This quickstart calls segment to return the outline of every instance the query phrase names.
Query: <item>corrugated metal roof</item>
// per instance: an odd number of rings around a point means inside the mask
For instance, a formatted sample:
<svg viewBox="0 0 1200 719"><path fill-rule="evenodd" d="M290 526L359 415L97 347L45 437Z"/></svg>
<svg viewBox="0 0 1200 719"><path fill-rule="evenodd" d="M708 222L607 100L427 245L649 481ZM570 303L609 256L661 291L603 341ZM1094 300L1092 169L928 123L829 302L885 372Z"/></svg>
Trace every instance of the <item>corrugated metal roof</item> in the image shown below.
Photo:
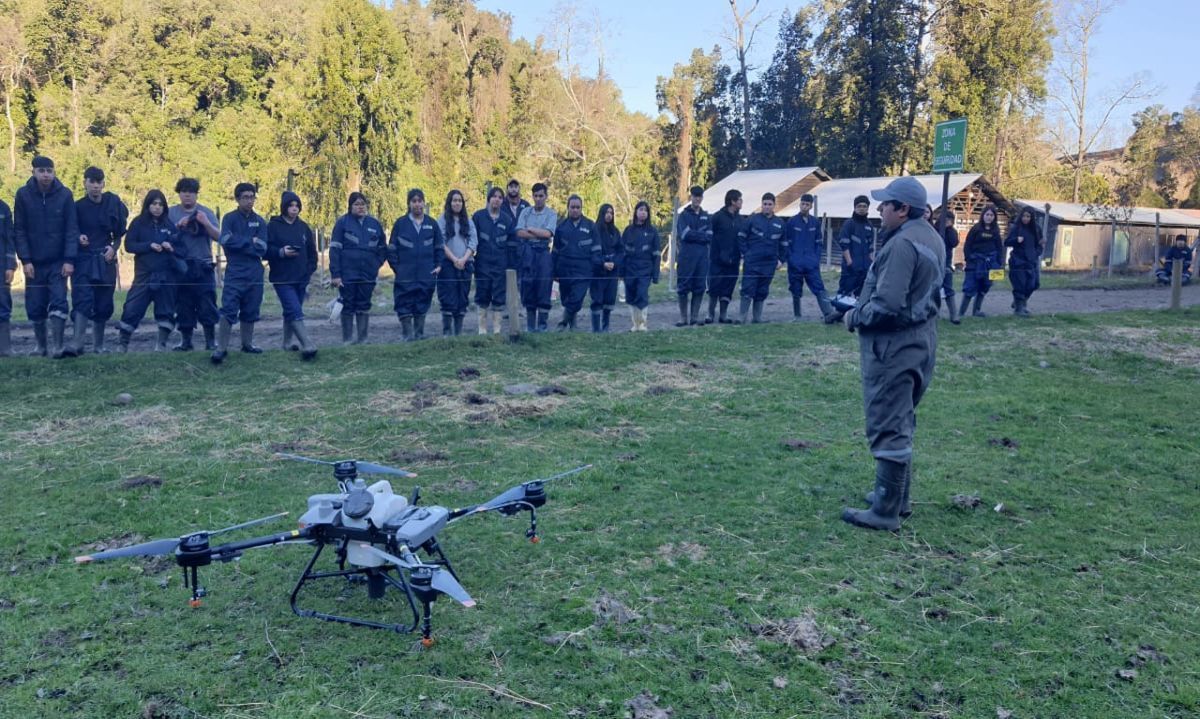
<svg viewBox="0 0 1200 719"><path fill-rule="evenodd" d="M1049 204L1050 208L1049 215L1062 222L1085 224L1110 224L1111 218L1097 213L1087 204L1027 199L1019 199L1014 202L1020 205L1028 206L1040 212ZM1127 224L1154 226L1156 221L1155 214L1159 214L1159 224L1163 226L1184 227L1200 227L1200 216L1194 216L1185 211L1142 207L1118 209L1132 209Z"/></svg>
<svg viewBox="0 0 1200 719"><path fill-rule="evenodd" d="M853 199L860 194L870 196L871 190L880 189L896 178L890 177L875 177L832 180L820 184L811 192L817 199L815 214L819 216L827 215L832 218L846 219L853 215ZM929 200L929 205L940 206L943 178L943 174L913 176L925 187ZM949 195L952 197L981 177L979 174L959 173L950 175ZM777 211L778 215L791 216L799 213L799 200ZM872 199L868 217L879 218L877 208L878 203Z"/></svg>
<svg viewBox="0 0 1200 719"><path fill-rule="evenodd" d="M705 190L702 206L706 211L712 213L724 208L724 197L727 190L736 189L743 193L743 213L748 214L758 209L761 196L768 192L779 195L814 173L820 172L819 167L809 167L737 171L727 176Z"/></svg>

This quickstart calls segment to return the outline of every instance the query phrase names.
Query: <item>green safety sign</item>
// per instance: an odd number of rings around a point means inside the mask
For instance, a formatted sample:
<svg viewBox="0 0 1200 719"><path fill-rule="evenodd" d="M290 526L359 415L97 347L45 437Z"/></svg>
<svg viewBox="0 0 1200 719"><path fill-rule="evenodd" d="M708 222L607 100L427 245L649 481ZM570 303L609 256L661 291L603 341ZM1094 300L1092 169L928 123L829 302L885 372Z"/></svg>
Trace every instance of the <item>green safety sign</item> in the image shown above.
<svg viewBox="0 0 1200 719"><path fill-rule="evenodd" d="M935 127L935 135L932 173L960 172L964 169L965 157L965 145L968 121L964 118L938 123Z"/></svg>

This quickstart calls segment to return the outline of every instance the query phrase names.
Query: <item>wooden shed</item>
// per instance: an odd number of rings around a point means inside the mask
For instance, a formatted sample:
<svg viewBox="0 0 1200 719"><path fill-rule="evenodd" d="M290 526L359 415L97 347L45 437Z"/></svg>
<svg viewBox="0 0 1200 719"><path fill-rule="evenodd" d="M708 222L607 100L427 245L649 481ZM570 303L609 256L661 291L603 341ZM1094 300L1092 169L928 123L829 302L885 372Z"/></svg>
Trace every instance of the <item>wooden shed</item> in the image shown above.
<svg viewBox="0 0 1200 719"><path fill-rule="evenodd" d="M1044 264L1059 269L1089 269L1095 266L1103 269L1146 270L1156 263L1164 249L1176 235L1185 234L1192 245L1200 231L1200 217L1179 210L1139 207L1107 207L1064 202L1023 199L1017 199L1016 205L1032 209L1039 225L1048 226Z"/></svg>

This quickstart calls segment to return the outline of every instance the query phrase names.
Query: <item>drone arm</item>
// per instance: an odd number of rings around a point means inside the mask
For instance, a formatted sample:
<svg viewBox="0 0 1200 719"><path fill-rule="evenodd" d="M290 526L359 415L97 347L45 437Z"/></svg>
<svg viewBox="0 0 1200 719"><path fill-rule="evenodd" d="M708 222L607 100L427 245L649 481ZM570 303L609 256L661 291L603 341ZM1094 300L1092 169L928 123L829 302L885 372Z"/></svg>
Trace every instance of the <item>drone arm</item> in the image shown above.
<svg viewBox="0 0 1200 719"><path fill-rule="evenodd" d="M304 528L240 541L227 543L213 547L209 550L214 560L225 561L235 558L246 550L256 548L275 545L287 542L302 541L311 538L312 531L308 528Z"/></svg>

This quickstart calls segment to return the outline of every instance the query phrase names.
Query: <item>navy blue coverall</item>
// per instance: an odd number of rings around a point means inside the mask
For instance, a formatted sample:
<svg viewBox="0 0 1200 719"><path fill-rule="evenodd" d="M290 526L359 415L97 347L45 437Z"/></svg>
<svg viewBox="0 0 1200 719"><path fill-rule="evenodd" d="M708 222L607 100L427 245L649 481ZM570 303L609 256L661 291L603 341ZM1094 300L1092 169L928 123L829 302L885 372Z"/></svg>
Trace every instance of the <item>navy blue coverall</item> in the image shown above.
<svg viewBox="0 0 1200 719"><path fill-rule="evenodd" d="M625 303L642 311L649 305L649 285L659 281L661 260L660 238L656 229L648 222L642 225L632 224L626 227L622 235L623 259L621 266L622 275L625 286Z"/></svg>
<svg viewBox="0 0 1200 719"><path fill-rule="evenodd" d="M969 232L964 245L964 254L966 266L962 291L965 297L984 296L991 288L993 282L989 278L989 270L1002 268L1001 262L1004 252L1003 244L998 225L986 227L981 222L974 225Z"/></svg>
<svg viewBox="0 0 1200 719"><path fill-rule="evenodd" d="M342 283L339 294L343 307L342 312L352 314L366 314L370 312L373 294L379 272L387 253L387 240L382 226L377 219L369 215L360 218L346 213L338 219L332 232L329 248L330 271L332 279L341 279Z"/></svg>
<svg viewBox="0 0 1200 719"><path fill-rule="evenodd" d="M75 202L80 235L88 237L88 245L80 247L71 281L72 313L95 322L107 322L114 314L113 300L117 276L116 253L126 232L129 212L127 206L113 193L104 191L98 203L86 196ZM113 248L113 257L110 262L104 258L105 250Z"/></svg>
<svg viewBox="0 0 1200 719"><path fill-rule="evenodd" d="M679 241L677 264L677 291L680 296L690 293L701 294L706 293L709 268L709 255L713 234L712 222L709 214L701 208L698 212L690 204L678 214L676 225L676 236Z"/></svg>
<svg viewBox="0 0 1200 719"><path fill-rule="evenodd" d="M190 212L181 205L172 206L168 212L168 219L177 227L177 239L184 245L187 255L187 272L180 282L176 298L176 318L179 330L186 336L193 332L197 323L206 327L214 326L219 318L216 302L216 277L211 245L212 239L204 227L194 218L202 212L213 226L218 226L215 214L207 207L197 204ZM188 220L181 229L177 224L185 218Z"/></svg>
<svg viewBox="0 0 1200 719"><path fill-rule="evenodd" d="M770 286L778 264L787 259L788 253L784 221L776 216L767 217L759 212L750 217L742 243L741 250L744 260L740 294L743 299L762 301L768 297Z"/></svg>
<svg viewBox="0 0 1200 719"><path fill-rule="evenodd" d="M873 251L874 233L873 227L867 218L853 215L843 224L839 233L838 244L843 253L849 253L851 262L846 262L845 254L842 256L841 271L838 290L839 295L856 297L861 293L871 261L871 256Z"/></svg>
<svg viewBox="0 0 1200 719"><path fill-rule="evenodd" d="M515 242L515 222L502 206L494 220L486 208L476 211L472 218L477 232L477 249L475 257L475 304L484 309L502 310L507 302L506 281L506 270L510 268L509 250Z"/></svg>
<svg viewBox="0 0 1200 719"><path fill-rule="evenodd" d="M618 281L621 275L624 251L621 233L614 224L607 227L600 225L596 226L601 249L599 263L595 269L595 276L591 283L590 294L591 301L590 308L593 312L613 309L617 300ZM607 271L604 267L604 263L613 263L613 269Z"/></svg>
<svg viewBox="0 0 1200 719"><path fill-rule="evenodd" d="M730 213L725 207L711 215L712 238L708 279L708 292L710 296L722 300L731 300L737 284L741 259L740 245L745 235L746 218L739 214Z"/></svg>
<svg viewBox="0 0 1200 719"><path fill-rule="evenodd" d="M1012 249L1008 259L1010 280L1013 290L1014 301L1027 300L1040 286L1040 258L1043 247L1036 227L1023 225L1018 221L1011 225L1008 236L1004 244Z"/></svg>
<svg viewBox="0 0 1200 719"><path fill-rule="evenodd" d="M134 333L152 301L154 305L154 317L159 328L172 331L175 326L175 304L177 284L183 275L186 255L185 243L178 241L176 228L166 216L156 219L142 215L131 222L125 241L126 251L134 255L134 278L126 299L117 326L122 332ZM152 244L171 243L172 251L155 251Z"/></svg>
<svg viewBox="0 0 1200 719"><path fill-rule="evenodd" d="M788 246L787 264L789 292L795 297L801 297L806 283L814 296L820 298L827 295L820 272L820 264L823 247L822 229L820 221L812 215L798 214L788 220L785 227L785 240Z"/></svg>
<svg viewBox="0 0 1200 719"><path fill-rule="evenodd" d="M274 216L268 226L268 254L269 278L281 304L283 319L290 322L304 319L303 305L306 298L310 278L317 268L317 251L314 233L304 221L298 218L290 223L282 216ZM283 251L288 247L295 249L298 253L292 257L285 257ZM282 207L286 208L291 200L285 192L285 201Z"/></svg>
<svg viewBox="0 0 1200 719"><path fill-rule="evenodd" d="M1193 257L1192 248L1171 246L1164 256L1164 266L1156 271L1157 280L1162 284L1169 285L1171 281L1173 270L1173 263L1177 261L1182 262L1181 284L1185 285L1190 284L1192 278L1191 265Z"/></svg>
<svg viewBox="0 0 1200 719"><path fill-rule="evenodd" d="M224 250L227 263L221 300L220 317L231 324L242 322L253 323L259 321L263 292L264 273L262 261L268 250L268 237L267 222L259 215L252 211L247 214L237 210L223 216L219 242Z"/></svg>
<svg viewBox="0 0 1200 719"><path fill-rule="evenodd" d="M564 219L559 223L554 235L552 259L554 268L553 273L559 284L560 299L567 317L573 317L581 309L592 279L596 274L602 255L602 243L595 222L585 217L581 217L577 220Z"/></svg>
<svg viewBox="0 0 1200 719"><path fill-rule="evenodd" d="M0 200L0 259L3 263L3 270L16 272L18 267L13 236L12 214L8 204ZM7 323L11 320L12 303L10 282L6 280L0 284L0 324Z"/></svg>
<svg viewBox="0 0 1200 719"><path fill-rule="evenodd" d="M411 215L406 215L397 219L393 225L387 249L388 261L395 274L393 294L395 312L398 318L426 315L431 305L436 281L434 270L439 266L444 255L444 239L438 224L427 215L421 218L419 230Z"/></svg>

